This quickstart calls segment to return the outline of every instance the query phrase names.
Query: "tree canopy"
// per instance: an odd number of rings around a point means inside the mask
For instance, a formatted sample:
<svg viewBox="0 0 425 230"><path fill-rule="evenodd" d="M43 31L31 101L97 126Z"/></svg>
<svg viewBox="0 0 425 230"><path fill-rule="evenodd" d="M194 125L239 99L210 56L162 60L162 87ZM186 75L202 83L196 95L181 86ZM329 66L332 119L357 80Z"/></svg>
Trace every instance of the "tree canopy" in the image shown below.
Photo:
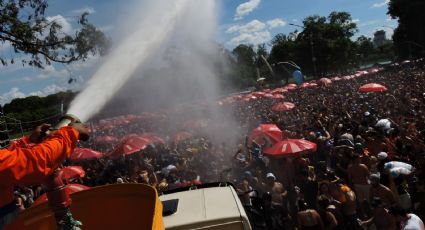
<svg viewBox="0 0 425 230"><path fill-rule="evenodd" d="M16 53L22 53L27 55L21 61L23 65L28 65L42 68L46 65L50 65L52 62L69 63L80 60L86 60L89 54L104 54L109 46L109 39L99 30L87 21L88 13L83 13L78 21L80 28L73 34L66 34L58 21L50 19L44 15L49 3L45 0L0 0L0 43L9 43ZM15 60L0 56L0 60L3 65L14 64Z"/></svg>
<svg viewBox="0 0 425 230"><path fill-rule="evenodd" d="M411 57L421 57L425 56L425 16L424 12L425 8L425 0L390 0L389 3L388 14L394 19L398 19L398 27L394 31L393 38L397 53L400 59L405 59Z"/></svg>

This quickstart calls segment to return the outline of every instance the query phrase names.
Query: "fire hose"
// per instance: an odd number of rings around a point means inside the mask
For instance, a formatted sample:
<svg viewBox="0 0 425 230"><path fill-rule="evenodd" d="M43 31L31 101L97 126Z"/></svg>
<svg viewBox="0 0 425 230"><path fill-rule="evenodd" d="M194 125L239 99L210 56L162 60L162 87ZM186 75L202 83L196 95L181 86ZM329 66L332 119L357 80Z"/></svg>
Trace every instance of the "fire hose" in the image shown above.
<svg viewBox="0 0 425 230"><path fill-rule="evenodd" d="M79 230L82 223L74 219L70 210L70 208L72 201L68 193L65 189L65 185L60 175L60 169L56 169L55 172L48 177L45 183L47 190L46 194L48 199L48 204L52 211L53 211L58 229L65 230ZM55 126L54 131L62 127L67 126L71 123L82 123L77 117L67 114L62 117L60 122Z"/></svg>

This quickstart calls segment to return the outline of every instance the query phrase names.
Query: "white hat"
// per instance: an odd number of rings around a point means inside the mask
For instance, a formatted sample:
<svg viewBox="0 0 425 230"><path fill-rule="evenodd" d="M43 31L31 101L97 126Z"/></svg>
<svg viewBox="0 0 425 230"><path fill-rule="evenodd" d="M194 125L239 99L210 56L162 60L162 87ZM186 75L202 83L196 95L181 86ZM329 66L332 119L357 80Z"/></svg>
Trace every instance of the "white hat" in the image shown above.
<svg viewBox="0 0 425 230"><path fill-rule="evenodd" d="M120 184L125 182L123 180L122 178L121 178L117 178L116 183Z"/></svg>
<svg viewBox="0 0 425 230"><path fill-rule="evenodd" d="M275 175L272 173L267 173L266 176L266 178L271 178L276 179Z"/></svg>
<svg viewBox="0 0 425 230"><path fill-rule="evenodd" d="M260 78L259 79L258 77L257 82L265 80L267 78L262 77Z"/></svg>
<svg viewBox="0 0 425 230"><path fill-rule="evenodd" d="M389 155L385 152L381 152L379 153L378 153L377 157L379 160L383 160L387 158L388 156Z"/></svg>

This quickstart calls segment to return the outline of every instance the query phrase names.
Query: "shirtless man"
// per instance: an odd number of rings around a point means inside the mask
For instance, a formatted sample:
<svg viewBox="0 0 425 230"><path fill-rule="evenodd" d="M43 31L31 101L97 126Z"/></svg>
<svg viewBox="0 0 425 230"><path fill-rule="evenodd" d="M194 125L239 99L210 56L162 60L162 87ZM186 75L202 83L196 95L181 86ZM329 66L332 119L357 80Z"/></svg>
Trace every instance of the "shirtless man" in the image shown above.
<svg viewBox="0 0 425 230"><path fill-rule="evenodd" d="M281 229L283 226L283 222L284 220L287 216L288 211L287 210L287 206L286 202L287 192L282 183L276 181L276 176L272 173L267 173L266 178L266 183L264 187L264 191L271 194L271 207L272 223L273 221L272 227L274 229Z"/></svg>
<svg viewBox="0 0 425 230"><path fill-rule="evenodd" d="M362 226L368 226L372 224L374 224L375 228L378 230L394 230L398 228L394 219L388 211L388 209L383 206L382 200L378 197L374 197L371 201L373 209L373 214L372 218L362 222Z"/></svg>
<svg viewBox="0 0 425 230"><path fill-rule="evenodd" d="M272 205L281 206L282 206L285 198L286 198L287 194L287 192L283 185L280 182L276 181L276 178L273 173L268 173L266 176L266 183L265 187L266 187L265 191L268 192L270 192L272 196Z"/></svg>
<svg viewBox="0 0 425 230"><path fill-rule="evenodd" d="M369 194L369 199L372 200L376 198L378 198L381 200L382 204L383 207L388 208L395 204L396 202L394 195L391 190L387 187L381 184L380 183L380 179L379 175L373 174L370 176L371 186Z"/></svg>
<svg viewBox="0 0 425 230"><path fill-rule="evenodd" d="M354 189L357 197L357 201L361 203L365 200L369 202L369 195L370 185L368 184L368 180L370 173L368 167L365 165L360 163L360 157L358 156L354 156L352 160L352 164L349 165L347 170L350 181L354 186Z"/></svg>
<svg viewBox="0 0 425 230"><path fill-rule="evenodd" d="M325 229L324 226L323 222L319 214L316 210L312 209L308 209L308 205L302 200L300 200L298 205L299 209L299 211L297 214L297 219L299 230L318 230Z"/></svg>

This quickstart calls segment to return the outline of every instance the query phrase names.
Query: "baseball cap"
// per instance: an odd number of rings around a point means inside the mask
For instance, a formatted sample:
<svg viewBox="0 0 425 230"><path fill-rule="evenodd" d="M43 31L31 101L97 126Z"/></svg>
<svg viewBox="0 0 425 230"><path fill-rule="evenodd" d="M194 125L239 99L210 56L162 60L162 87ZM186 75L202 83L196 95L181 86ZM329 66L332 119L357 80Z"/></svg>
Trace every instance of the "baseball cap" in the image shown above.
<svg viewBox="0 0 425 230"><path fill-rule="evenodd" d="M385 152L381 152L379 153L378 153L377 157L379 160L383 160L387 158L388 156L389 155Z"/></svg>
<svg viewBox="0 0 425 230"><path fill-rule="evenodd" d="M276 179L275 175L272 173L267 173L266 176L266 178L271 178Z"/></svg>

